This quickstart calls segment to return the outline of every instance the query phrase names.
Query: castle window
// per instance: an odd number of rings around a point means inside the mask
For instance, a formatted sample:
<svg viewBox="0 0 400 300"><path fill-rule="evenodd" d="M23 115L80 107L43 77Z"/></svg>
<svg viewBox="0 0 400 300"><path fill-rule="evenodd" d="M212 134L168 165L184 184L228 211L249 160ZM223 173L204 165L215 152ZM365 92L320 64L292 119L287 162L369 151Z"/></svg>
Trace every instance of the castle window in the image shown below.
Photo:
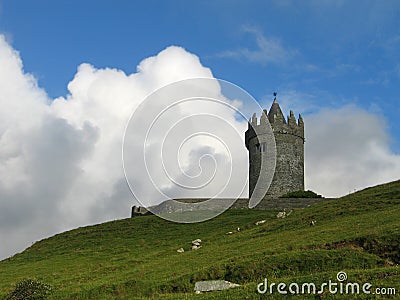
<svg viewBox="0 0 400 300"><path fill-rule="evenodd" d="M264 142L262 143L254 145L256 146L256 150L259 152L264 153L262 152L266 152L266 143Z"/></svg>

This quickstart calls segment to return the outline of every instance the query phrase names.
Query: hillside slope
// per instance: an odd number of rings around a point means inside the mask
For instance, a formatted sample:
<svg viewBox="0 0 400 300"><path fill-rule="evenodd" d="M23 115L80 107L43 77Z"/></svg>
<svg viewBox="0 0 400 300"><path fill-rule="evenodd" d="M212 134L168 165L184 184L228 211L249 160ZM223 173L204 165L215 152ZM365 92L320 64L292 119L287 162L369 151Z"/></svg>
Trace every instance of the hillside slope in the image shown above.
<svg viewBox="0 0 400 300"><path fill-rule="evenodd" d="M361 191L336 200L328 201L305 209L293 211L288 218L280 219L276 217L276 211L230 210L210 221L194 224L175 224L153 216L147 216L110 222L94 226L75 229L38 242L18 255L0 262L0 299L14 289L16 283L25 278L31 278L50 284L54 289L51 299L260 299L256 286L266 278L274 282L311 282L320 283L335 279L338 271L345 271L352 282L370 282L373 286L395 287L400 295L400 180ZM224 279L241 284L241 287L221 292L206 293L198 295L193 293L194 282L209 279ZM338 299L333 295L325 293L321 295L301 296L303 299ZM203 247L196 251L190 250L190 241L201 238ZM291 299L290 295L281 296L276 294L268 295L268 299ZM353 294L339 299L355 299ZM181 246L185 249L185 253L176 253ZM263 224L256 226L255 221L266 220ZM359 294L358 299L372 299ZM316 221L316 226L309 226L312 220Z"/></svg>

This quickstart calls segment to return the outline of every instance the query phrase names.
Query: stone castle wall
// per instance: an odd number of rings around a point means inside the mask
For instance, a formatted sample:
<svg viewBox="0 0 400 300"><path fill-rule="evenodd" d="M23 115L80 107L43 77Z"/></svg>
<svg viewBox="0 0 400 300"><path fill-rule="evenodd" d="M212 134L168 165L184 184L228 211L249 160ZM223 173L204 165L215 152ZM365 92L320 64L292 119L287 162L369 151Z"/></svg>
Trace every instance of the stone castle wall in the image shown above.
<svg viewBox="0 0 400 300"><path fill-rule="evenodd" d="M276 156L276 168L272 183L266 195L274 197L283 195L289 192L295 191L304 190L304 150L303 139L291 134L277 132L274 133L276 144L277 155Z"/></svg>
<svg viewBox="0 0 400 300"><path fill-rule="evenodd" d="M268 129L268 125L264 120L260 120L260 125L255 125L254 128L250 126L245 135L246 146L249 152L249 195L253 194L254 190L255 192L268 190L268 183L271 182L273 174L268 170L273 170L275 167L275 161L276 153L271 151L275 148L274 137L272 133L272 129ZM259 185L256 191L256 184L261 173L265 178L258 183ZM263 145L263 151L260 151L260 145ZM253 123L258 121L253 118ZM260 163L263 159L263 164Z"/></svg>

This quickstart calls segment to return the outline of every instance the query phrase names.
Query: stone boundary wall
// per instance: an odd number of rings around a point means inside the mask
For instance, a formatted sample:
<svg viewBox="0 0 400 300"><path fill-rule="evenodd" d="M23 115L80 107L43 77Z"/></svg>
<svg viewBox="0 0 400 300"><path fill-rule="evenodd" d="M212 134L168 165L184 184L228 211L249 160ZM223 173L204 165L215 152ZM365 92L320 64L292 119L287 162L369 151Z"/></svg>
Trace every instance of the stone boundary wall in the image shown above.
<svg viewBox="0 0 400 300"><path fill-rule="evenodd" d="M265 210L273 210L294 209L300 209L308 207L312 205L326 201L331 201L336 199L334 198L275 198L271 199L265 199L260 202L254 209ZM230 209L248 209L248 199L238 199L232 206Z"/></svg>
<svg viewBox="0 0 400 300"><path fill-rule="evenodd" d="M328 201L334 201L336 198L275 198L271 199L264 199L253 209L264 210L279 210L302 209L321 202ZM198 199L178 199L182 204L176 202L172 200L168 200L156 206L152 207L156 213L167 212L177 212L185 210L187 211L220 209L219 208L218 202L213 201L214 205L210 205L210 203L202 203L208 199ZM229 209L249 209L248 204L249 199L245 198L238 198L235 202ZM153 214L143 207L133 206L132 209L131 217ZM233 199L221 199L221 204L227 201L231 202Z"/></svg>

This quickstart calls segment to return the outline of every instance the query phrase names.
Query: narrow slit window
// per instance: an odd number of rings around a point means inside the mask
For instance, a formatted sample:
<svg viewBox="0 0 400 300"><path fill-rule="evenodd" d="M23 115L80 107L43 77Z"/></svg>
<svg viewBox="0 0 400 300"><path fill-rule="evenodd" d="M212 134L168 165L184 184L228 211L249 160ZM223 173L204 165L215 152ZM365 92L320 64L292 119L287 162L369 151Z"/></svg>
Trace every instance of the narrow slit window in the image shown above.
<svg viewBox="0 0 400 300"><path fill-rule="evenodd" d="M260 152L266 152L266 143L264 142L265 143L261 143L260 146Z"/></svg>
<svg viewBox="0 0 400 300"><path fill-rule="evenodd" d="M258 144L254 145L256 146L256 151L261 153L266 152L266 144L265 142L263 143Z"/></svg>

